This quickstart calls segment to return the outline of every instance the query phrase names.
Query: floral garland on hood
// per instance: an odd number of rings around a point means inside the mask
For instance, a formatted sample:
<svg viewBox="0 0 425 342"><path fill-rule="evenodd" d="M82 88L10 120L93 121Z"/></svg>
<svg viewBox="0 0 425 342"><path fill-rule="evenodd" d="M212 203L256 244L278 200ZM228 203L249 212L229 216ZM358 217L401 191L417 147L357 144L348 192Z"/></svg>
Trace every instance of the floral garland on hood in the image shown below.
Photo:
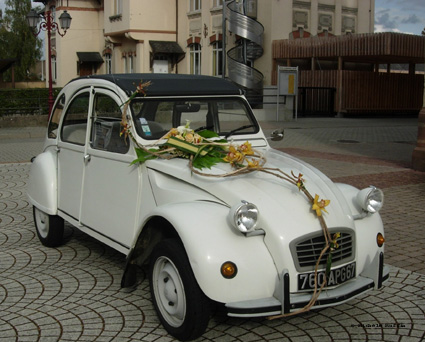
<svg viewBox="0 0 425 342"><path fill-rule="evenodd" d="M215 132L208 130L204 130L197 132L190 128L189 120L186 125L173 128L156 142L147 147L139 144L132 134L127 119L127 111L129 103L137 94L146 95L145 88L149 86L150 82L140 82L135 91L123 105L122 125L123 129L120 135L130 136L134 143L137 157L130 165L142 164L148 160L158 158L163 159L184 158L189 160L189 167L193 173L207 177L229 177L254 172L264 172L275 176L292 184L305 194L311 205L311 209L319 220L325 240L325 245L320 254L315 267L315 285L311 300L305 307L295 312L268 317L272 319L294 315L308 311L314 305L325 286L331 269L332 261L332 252L339 247L337 241L341 233L336 233L331 236L322 213L328 213L326 209L331 200L321 199L317 194L313 197L306 188L302 173L296 175L291 171L290 175L277 168L265 167L266 159L260 152L255 150L248 141L238 146L222 138ZM232 171L220 175L202 172L204 168L210 168L219 163L229 163L232 167ZM324 279L319 288L318 281L318 270L322 257L329 251Z"/></svg>

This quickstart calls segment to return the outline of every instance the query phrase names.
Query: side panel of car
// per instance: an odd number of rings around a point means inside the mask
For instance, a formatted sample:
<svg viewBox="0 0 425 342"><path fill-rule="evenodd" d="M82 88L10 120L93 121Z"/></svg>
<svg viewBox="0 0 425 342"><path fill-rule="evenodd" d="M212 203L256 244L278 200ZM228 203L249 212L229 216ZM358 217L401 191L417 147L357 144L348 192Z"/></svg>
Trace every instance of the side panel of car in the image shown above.
<svg viewBox="0 0 425 342"><path fill-rule="evenodd" d="M263 236L246 237L232 228L227 221L228 207L216 203L199 201L200 202L192 202L172 203L156 208L151 215L161 216L173 225L183 243L196 279L203 292L211 299L222 302L272 297L278 280L278 275L272 258L263 240ZM236 276L231 279L225 279L221 274L221 265L228 261L234 262L238 270Z"/></svg>
<svg viewBox="0 0 425 342"><path fill-rule="evenodd" d="M57 159L55 150L49 149L36 157L31 166L31 170L29 178L29 185L27 190L27 194L32 205L33 205L49 215L57 215L57 176L56 171Z"/></svg>

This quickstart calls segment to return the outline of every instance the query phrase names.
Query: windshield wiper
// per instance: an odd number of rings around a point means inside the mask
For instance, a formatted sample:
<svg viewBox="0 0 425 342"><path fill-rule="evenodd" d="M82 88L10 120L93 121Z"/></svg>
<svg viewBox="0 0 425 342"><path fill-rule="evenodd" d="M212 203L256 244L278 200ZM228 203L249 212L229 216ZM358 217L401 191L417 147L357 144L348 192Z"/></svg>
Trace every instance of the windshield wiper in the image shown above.
<svg viewBox="0 0 425 342"><path fill-rule="evenodd" d="M249 128L255 127L255 125L251 124L249 125L245 125L238 128L232 130L228 133L225 135L225 139L226 139L230 136L239 131Z"/></svg>

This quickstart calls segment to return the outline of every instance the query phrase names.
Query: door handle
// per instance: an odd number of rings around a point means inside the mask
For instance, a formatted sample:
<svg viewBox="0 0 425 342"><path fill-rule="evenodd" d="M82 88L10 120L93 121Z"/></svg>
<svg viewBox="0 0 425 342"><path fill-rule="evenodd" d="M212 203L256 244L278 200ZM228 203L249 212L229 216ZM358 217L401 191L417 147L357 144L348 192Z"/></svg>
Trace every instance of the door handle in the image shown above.
<svg viewBox="0 0 425 342"><path fill-rule="evenodd" d="M84 163L87 164L90 162L91 158L92 157L88 154L84 156Z"/></svg>

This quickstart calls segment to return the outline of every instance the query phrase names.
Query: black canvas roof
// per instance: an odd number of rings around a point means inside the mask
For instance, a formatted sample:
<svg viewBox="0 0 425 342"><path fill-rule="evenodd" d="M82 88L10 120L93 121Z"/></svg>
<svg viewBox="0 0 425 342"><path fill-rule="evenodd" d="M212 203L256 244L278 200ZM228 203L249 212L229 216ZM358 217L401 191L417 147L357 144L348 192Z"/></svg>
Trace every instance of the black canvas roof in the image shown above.
<svg viewBox="0 0 425 342"><path fill-rule="evenodd" d="M86 76L78 79L103 79L114 83L125 91L129 96L136 90L136 86L141 82L151 81L151 85L146 89L146 95L150 97L153 96L191 96L214 95L239 95L243 93L241 89L233 83L218 77L196 75L174 74L155 74L116 74L96 75ZM143 94L138 95L143 97Z"/></svg>

